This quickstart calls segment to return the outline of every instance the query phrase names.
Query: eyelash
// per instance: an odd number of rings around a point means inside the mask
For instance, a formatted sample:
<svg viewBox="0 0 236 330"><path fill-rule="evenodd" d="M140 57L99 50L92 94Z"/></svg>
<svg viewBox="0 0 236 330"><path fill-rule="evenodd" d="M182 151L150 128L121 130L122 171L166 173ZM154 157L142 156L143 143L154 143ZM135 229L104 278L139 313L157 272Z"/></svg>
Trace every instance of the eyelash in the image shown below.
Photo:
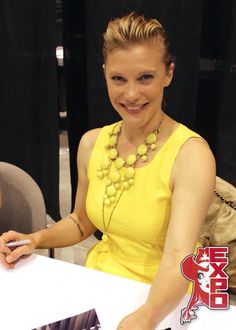
<svg viewBox="0 0 236 330"><path fill-rule="evenodd" d="M137 80L143 81L148 80L153 78L153 76L149 74L146 74L142 76Z"/></svg>
<svg viewBox="0 0 236 330"><path fill-rule="evenodd" d="M115 76L111 77L112 80L117 81L124 81L125 79L123 77L119 76Z"/></svg>
<svg viewBox="0 0 236 330"><path fill-rule="evenodd" d="M139 81L144 81L149 80L153 78L153 75L147 74L145 74L138 78ZM121 76L113 76L110 78L114 81L118 81L118 82L122 81L126 81L124 80L126 79Z"/></svg>

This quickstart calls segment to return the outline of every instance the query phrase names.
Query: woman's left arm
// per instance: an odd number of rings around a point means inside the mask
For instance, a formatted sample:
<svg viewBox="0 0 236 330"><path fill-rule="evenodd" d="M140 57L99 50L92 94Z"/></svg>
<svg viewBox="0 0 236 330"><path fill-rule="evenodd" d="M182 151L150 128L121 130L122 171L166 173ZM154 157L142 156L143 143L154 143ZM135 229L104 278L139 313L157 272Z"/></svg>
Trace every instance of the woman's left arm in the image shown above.
<svg viewBox="0 0 236 330"><path fill-rule="evenodd" d="M184 258L194 252L201 227L204 221L211 202L215 186L215 160L207 144L199 139L189 139L182 147L175 161L171 176L171 187L173 192L171 204L171 215L163 254L159 269L151 287L146 303L133 313L124 318L118 326L118 330L153 330L159 323L164 318L175 308L186 293L189 283L181 273L180 265Z"/></svg>

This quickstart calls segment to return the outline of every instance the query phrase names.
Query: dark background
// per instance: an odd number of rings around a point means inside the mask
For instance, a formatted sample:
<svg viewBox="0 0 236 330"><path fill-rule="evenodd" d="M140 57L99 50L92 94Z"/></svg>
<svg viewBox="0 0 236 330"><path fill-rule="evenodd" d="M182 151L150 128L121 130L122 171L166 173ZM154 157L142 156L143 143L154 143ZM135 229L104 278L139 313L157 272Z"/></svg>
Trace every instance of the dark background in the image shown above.
<svg viewBox="0 0 236 330"><path fill-rule="evenodd" d="M102 35L108 22L112 18L126 14L132 11L159 19L166 29L170 39L173 53L176 57L176 67L174 79L166 94L166 113L198 132L209 142L217 161L217 174L235 185L236 181L236 15L236 1L218 0L198 0L194 1L184 0L103 0L99 1L91 0L20 0L0 0L0 145L0 160L9 161L28 171L36 180L43 190L48 212L55 219L59 218L58 140L59 130L67 128L69 140L72 193L72 204L74 200L77 180L76 165L77 146L82 134L89 129L114 122L117 117L108 100L102 70ZM59 68L56 62L55 49L57 45L64 45L64 66ZM60 122L58 113L67 110L67 118L65 122ZM63 92L65 98L60 97Z"/></svg>

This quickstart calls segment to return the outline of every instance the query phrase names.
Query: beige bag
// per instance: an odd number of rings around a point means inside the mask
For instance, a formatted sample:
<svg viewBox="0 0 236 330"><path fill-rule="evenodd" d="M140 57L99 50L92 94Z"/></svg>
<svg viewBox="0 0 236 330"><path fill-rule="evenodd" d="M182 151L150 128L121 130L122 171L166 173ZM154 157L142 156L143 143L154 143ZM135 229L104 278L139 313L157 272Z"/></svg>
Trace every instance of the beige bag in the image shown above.
<svg viewBox="0 0 236 330"><path fill-rule="evenodd" d="M228 274L229 278L228 287L229 285L229 292L236 294L236 187L235 187L226 181L221 178L217 177L216 180L216 187L215 192L212 203L209 208L205 223L202 228L199 240L203 246L229 246L229 264L226 269L226 273Z"/></svg>

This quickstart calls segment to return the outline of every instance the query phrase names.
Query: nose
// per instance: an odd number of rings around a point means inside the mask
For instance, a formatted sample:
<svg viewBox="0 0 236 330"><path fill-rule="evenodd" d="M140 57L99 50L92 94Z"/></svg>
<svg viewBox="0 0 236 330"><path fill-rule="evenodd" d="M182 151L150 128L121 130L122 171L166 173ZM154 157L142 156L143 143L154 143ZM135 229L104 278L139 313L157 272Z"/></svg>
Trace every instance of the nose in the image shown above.
<svg viewBox="0 0 236 330"><path fill-rule="evenodd" d="M140 92L138 87L136 83L134 82L128 82L125 87L124 91L124 95L125 101L129 103L133 103L137 101L138 100L140 96Z"/></svg>

